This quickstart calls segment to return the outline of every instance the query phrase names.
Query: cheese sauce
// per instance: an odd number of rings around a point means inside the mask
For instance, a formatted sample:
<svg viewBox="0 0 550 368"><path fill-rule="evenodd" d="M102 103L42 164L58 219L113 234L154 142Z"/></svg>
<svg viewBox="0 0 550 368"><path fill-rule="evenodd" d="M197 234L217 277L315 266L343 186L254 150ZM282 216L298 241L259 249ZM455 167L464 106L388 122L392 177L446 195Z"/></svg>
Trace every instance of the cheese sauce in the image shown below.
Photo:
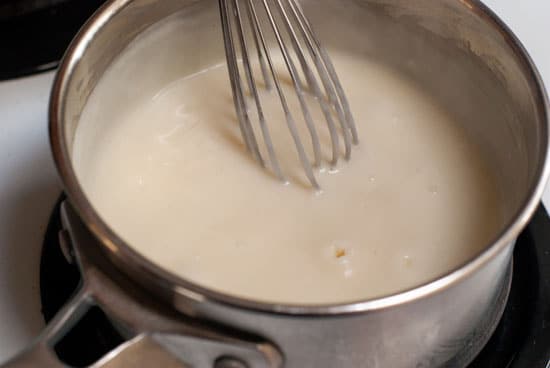
<svg viewBox="0 0 550 368"><path fill-rule="evenodd" d="M206 287L255 300L293 304L322 304L355 301L394 293L433 279L464 263L490 242L500 224L500 211L495 181L483 158L457 122L418 85L384 66L341 50L329 50L351 105L360 135L360 145L353 150L351 162L341 162L335 170L325 167L317 173L323 192L317 193L310 188L299 162L275 93L262 91L262 100L277 153L291 184L284 185L254 161L246 151L240 135L225 64L219 63L155 89L144 89L142 98L131 103L116 103L125 82L117 77L116 66L107 72L92 94L82 115L74 144L73 159L78 178L96 210L117 233L139 252L165 269ZM331 154L329 137L321 112L311 108L321 135L326 166ZM311 150L296 100L290 97L291 106L301 127L304 144ZM291 87L285 84L285 89L291 97Z"/></svg>

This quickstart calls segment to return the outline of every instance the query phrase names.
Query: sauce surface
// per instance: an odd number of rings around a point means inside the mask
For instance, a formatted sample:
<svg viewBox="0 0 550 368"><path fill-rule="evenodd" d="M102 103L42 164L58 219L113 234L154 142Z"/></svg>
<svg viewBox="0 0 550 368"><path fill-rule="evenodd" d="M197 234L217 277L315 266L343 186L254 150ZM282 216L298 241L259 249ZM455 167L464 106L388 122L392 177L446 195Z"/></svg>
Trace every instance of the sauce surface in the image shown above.
<svg viewBox="0 0 550 368"><path fill-rule="evenodd" d="M243 145L235 115L226 69L223 63L167 84L160 89L145 89L139 101L117 104L124 82L117 78L116 66L109 70L93 92L82 115L74 144L73 159L78 178L96 210L117 233L143 255L169 271L204 286L248 299L290 304L327 304L362 300L397 292L436 278L466 262L491 241L500 224L500 208L495 182L483 158L456 121L416 84L383 66L340 50L329 50L351 105L360 135L360 145L354 148L351 161L340 163L336 170L323 169L317 175L324 192L315 194L305 179L274 92L263 92L262 96L278 155L291 183L285 186L250 158ZM313 111L323 142L325 162L330 158L330 140L319 111ZM299 115L298 104L291 98L292 109Z"/></svg>

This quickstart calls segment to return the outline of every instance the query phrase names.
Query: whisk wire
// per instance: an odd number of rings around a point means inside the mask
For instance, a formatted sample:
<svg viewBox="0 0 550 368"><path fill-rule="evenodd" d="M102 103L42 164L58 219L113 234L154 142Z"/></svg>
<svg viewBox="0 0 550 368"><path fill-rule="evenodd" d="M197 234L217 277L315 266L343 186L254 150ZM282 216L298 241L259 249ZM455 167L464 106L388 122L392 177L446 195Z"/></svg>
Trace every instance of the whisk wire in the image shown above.
<svg viewBox="0 0 550 368"><path fill-rule="evenodd" d="M256 9L252 0L248 0L255 26L267 63L271 72L271 76L281 104L286 120L290 132L298 152L299 158L309 180L315 189L319 189L320 187L316 179L311 165L299 136L295 121L290 111L285 94L284 93L270 53L264 33L260 25L260 21ZM275 21L269 7L264 0L262 0L270 22L275 29L278 29L273 24ZM280 34L276 33L276 37L280 38Z"/></svg>
<svg viewBox="0 0 550 368"><path fill-rule="evenodd" d="M354 144L358 144L359 142L357 129L348 101L333 64L330 58L313 31L308 21L300 4L295 0L287 0L301 28L304 29L308 40L308 45L313 52L318 51L320 60L330 78L327 82L327 86L333 84L336 90L337 100L333 101L335 108L343 110L343 121L352 134ZM321 79L324 73L320 73Z"/></svg>
<svg viewBox="0 0 550 368"><path fill-rule="evenodd" d="M261 50L260 44L257 31L254 30L255 24L251 8L250 1L248 0L244 2L246 3L247 13L249 23L252 28L252 35L254 42L255 48L260 66L266 90L271 90L272 86L266 64L265 58Z"/></svg>
<svg viewBox="0 0 550 368"><path fill-rule="evenodd" d="M337 89L335 85L338 81L330 76L328 64L330 61L322 51L322 47L311 29L302 9L299 4L292 0L288 0L291 9L295 19L300 28L303 32L306 45L309 51L325 90L326 95L330 104L336 112L343 136L345 148L345 152L344 156L347 161L351 156L351 136L343 107L340 106L340 100L337 95Z"/></svg>
<svg viewBox="0 0 550 368"><path fill-rule="evenodd" d="M235 12L235 16L237 21L238 32L242 53L243 64L250 91L254 99L258 116L258 119L272 168L276 176L283 181L287 181L283 174L276 156L269 130L265 121L265 117L257 88L255 79L252 70L249 58L249 51L242 20L241 11L238 0L233 0L233 4ZM250 9L248 5L246 6L249 16L250 14ZM258 46L256 37L256 46ZM260 50L258 54L262 54ZM264 80L268 80L266 76Z"/></svg>
<svg viewBox="0 0 550 368"><path fill-rule="evenodd" d="M254 75L250 57L255 49L266 89L270 90L274 86L301 164L310 183L316 189L320 189L313 168L320 167L322 158L321 143L306 97L307 92L312 93L319 105L329 132L332 149L331 166L335 166L340 155L339 132L342 134L345 147L344 158L349 159L351 155L351 145L358 142L356 127L346 98L331 61L313 32L297 0L219 0L227 62L234 102L241 131L246 147L261 165L265 166L249 115L249 108L244 90L246 85L255 105L259 125L272 170L279 179L286 181L275 150L262 105L262 96L259 92L257 81ZM301 139L297 125L281 83L280 71L276 69L272 52L280 53L290 79L308 131L313 153L313 162L310 162L306 149ZM278 47L271 49L263 28L264 23L270 28L269 35L274 37ZM246 81L244 85L241 75L241 67ZM246 5L243 10L240 5L240 1L244 1ZM336 126L334 115L337 118L340 128ZM257 9L262 12L262 21ZM297 67L296 60L300 65L300 71ZM288 38L292 47L288 48ZM315 66L307 65L312 61ZM306 77L303 83L302 76Z"/></svg>
<svg viewBox="0 0 550 368"><path fill-rule="evenodd" d="M220 0L220 12L224 38L224 42L227 59L230 82L233 92L233 97L240 128L247 150L252 153L253 157L263 166L265 165L258 146L248 114L248 110L241 86L241 79L237 62L236 51L233 38L233 33L229 17L231 12L229 3L224 0Z"/></svg>
<svg viewBox="0 0 550 368"><path fill-rule="evenodd" d="M322 93L318 83L307 63L305 55L300 45L299 37L296 33L295 28L291 24L290 19L284 6L281 0L277 0L277 4L280 12L283 17L288 20L285 23L287 31L290 36L294 51L298 58L300 63L309 88L313 93L317 100L327 123L330 135L332 147L332 159L330 163L333 167L337 165L338 159L340 154L339 149L339 140L338 135L329 106L324 101L325 97ZM303 37L306 37L304 28L298 23ZM320 166L320 162L316 161L316 166Z"/></svg>
<svg viewBox="0 0 550 368"><path fill-rule="evenodd" d="M274 19L274 15L271 8L268 3L269 0L262 0L267 13L285 62L292 80L305 122L309 132L314 155L314 166L319 167L321 163L321 152L319 138L312 119L310 111L306 102L301 82L295 65L290 54L286 44L283 40L282 36L282 32L277 23ZM281 8L281 20L286 26L286 28L292 28L286 15L283 8Z"/></svg>

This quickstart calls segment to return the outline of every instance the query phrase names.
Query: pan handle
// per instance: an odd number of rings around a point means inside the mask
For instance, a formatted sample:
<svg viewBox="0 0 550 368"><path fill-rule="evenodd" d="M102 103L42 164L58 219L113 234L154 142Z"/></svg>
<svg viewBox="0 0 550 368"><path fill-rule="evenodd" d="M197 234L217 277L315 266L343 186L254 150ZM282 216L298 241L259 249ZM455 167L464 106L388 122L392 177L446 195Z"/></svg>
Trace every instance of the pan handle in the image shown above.
<svg viewBox="0 0 550 368"><path fill-rule="evenodd" d="M1 366L3 368L27 368L43 366L51 368L67 368L68 366L59 360L54 350L55 345L80 319L88 310L90 307L89 299L85 292L79 291L55 316L49 323L37 339L27 348L21 353Z"/></svg>
<svg viewBox="0 0 550 368"><path fill-rule="evenodd" d="M97 306L104 312L115 327L123 334L127 341L107 354L88 368L111 368L160 366L164 368L186 368L190 367L211 368L279 368L283 366L282 354L273 344L260 337L213 324L200 322L184 315L156 301L129 280L117 274L117 269L98 254L99 249L94 239L69 204L65 202L62 206L62 217L66 229L60 237L60 241L71 243L62 245L67 249L72 249L81 271L83 280L80 289L49 323L34 343L19 355L0 366L0 368L28 368L41 366L51 368L71 368L57 357L54 347L81 319L92 307Z"/></svg>
<svg viewBox="0 0 550 368"><path fill-rule="evenodd" d="M53 347L79 320L93 304L86 292L80 291L57 313L34 343L18 355L0 367L5 368L34 368L38 367L59 368L70 368L58 358ZM137 367L148 367L159 366L165 368L184 368L188 367L152 339L144 334L140 334L116 348L89 368L114 368Z"/></svg>

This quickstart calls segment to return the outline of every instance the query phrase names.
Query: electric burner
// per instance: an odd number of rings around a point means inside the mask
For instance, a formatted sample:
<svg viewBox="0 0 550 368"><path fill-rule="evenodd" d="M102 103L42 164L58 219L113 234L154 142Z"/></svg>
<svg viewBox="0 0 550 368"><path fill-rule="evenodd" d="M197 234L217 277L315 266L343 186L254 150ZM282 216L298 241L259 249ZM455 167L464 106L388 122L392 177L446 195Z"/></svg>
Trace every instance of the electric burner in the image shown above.
<svg viewBox="0 0 550 368"><path fill-rule="evenodd" d="M10 79L38 72L55 68L70 42L84 23L106 0L1 0L0 7L0 80Z"/></svg>
<svg viewBox="0 0 550 368"><path fill-rule="evenodd" d="M514 254L513 277L509 298L502 318L496 330L488 343L469 368L548 368L550 356L550 218L542 205L537 211L529 225L519 237L517 241ZM58 236L62 228L59 203L52 214L44 240L40 268L40 280L42 311L45 321L49 321L77 289L80 281L80 275L77 266L69 262L71 258L67 249L61 248ZM84 367L96 361L109 351L122 343L123 339L100 309L92 309L79 323L55 348L57 354L63 361L76 367Z"/></svg>

